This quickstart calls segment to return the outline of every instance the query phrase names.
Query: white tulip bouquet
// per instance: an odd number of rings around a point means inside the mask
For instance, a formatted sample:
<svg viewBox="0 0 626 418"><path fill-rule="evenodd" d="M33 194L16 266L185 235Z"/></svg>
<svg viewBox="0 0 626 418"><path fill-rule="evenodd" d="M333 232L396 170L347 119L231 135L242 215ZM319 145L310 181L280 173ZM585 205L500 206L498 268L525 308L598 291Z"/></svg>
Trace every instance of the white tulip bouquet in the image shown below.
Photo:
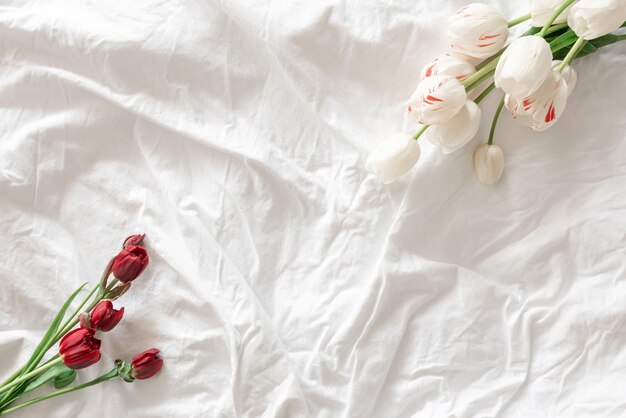
<svg viewBox="0 0 626 418"><path fill-rule="evenodd" d="M474 167L479 181L484 184L495 184L501 177L504 167L504 157L501 148L493 143L496 124L505 106L515 121L536 131L545 131L555 124L564 111L568 97L576 86L578 76L570 64L573 60L594 52L600 48L626 39L626 35L611 33L626 25L626 0L529 0L531 13L509 22L498 10L486 4L474 3L461 8L448 21L449 50L421 69L419 86L409 100L408 111L420 125L418 131L413 135L402 133L390 136L375 148L366 162L366 168L379 176L384 183L390 183L406 173L415 165L420 156L419 140L423 135L446 155L463 147L476 135L480 125L481 111L478 104L497 87L503 91L503 96L495 113L487 143L480 145L474 153ZM529 20L533 26L524 34L507 45L509 29ZM494 81L483 89L484 84L493 77Z"/></svg>

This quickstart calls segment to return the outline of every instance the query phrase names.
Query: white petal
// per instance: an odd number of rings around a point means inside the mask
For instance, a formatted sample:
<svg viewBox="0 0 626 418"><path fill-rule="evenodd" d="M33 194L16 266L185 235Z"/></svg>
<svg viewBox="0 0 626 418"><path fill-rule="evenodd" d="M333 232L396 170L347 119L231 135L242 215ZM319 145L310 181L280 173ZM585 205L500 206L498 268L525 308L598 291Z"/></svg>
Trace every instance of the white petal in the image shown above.
<svg viewBox="0 0 626 418"><path fill-rule="evenodd" d="M464 105L467 99L467 94L464 87L456 78L442 75L435 75L424 79L419 84L416 90L409 100L408 110L421 124L431 125L443 123L450 119L459 112Z"/></svg>
<svg viewBox="0 0 626 418"><path fill-rule="evenodd" d="M435 75L446 75L454 77L461 81L476 72L474 65L470 63L467 59L456 54L443 54L439 56L432 62L424 66L420 74L420 80Z"/></svg>
<svg viewBox="0 0 626 418"><path fill-rule="evenodd" d="M426 132L426 136L433 145L439 146L444 154L449 154L461 148L469 142L476 134L480 125L481 112L479 107L472 101L468 100L464 108L455 116L445 124L431 126Z"/></svg>
<svg viewBox="0 0 626 418"><path fill-rule="evenodd" d="M573 93L577 84L577 74L575 70L570 65L566 65L566 66L561 73L562 76L567 85L568 97ZM553 63L553 69L555 69L560 65L562 61L556 59Z"/></svg>
<svg viewBox="0 0 626 418"><path fill-rule="evenodd" d="M388 137L375 147L370 154L366 162L365 167L367 170L379 176L384 183L387 184L392 182L409 171L419 159L421 152L419 143L408 134L400 133Z"/></svg>
<svg viewBox="0 0 626 418"><path fill-rule="evenodd" d="M506 93L516 97L525 97L530 95L542 85L551 70L552 54L549 44L542 38L537 36L527 36L519 38L512 42L503 54L497 65L494 79L496 86L503 89Z"/></svg>
<svg viewBox="0 0 626 418"><path fill-rule="evenodd" d="M500 147L496 145L483 144L476 149L473 159L475 171L481 184L493 185L499 180L503 172L504 166L504 156Z"/></svg>
<svg viewBox="0 0 626 418"><path fill-rule="evenodd" d="M488 5L480 3L472 3L460 9L452 16L448 20L448 35L450 46L455 52L475 58L487 58L497 53L505 44L508 38L509 31L507 19L498 11L492 7Z"/></svg>
<svg viewBox="0 0 626 418"><path fill-rule="evenodd" d="M555 13L557 8L563 3L563 0L529 0L531 15L533 26L543 27L549 18ZM563 23L567 21L568 13L572 6L571 5L560 14L553 24Z"/></svg>
<svg viewBox="0 0 626 418"><path fill-rule="evenodd" d="M591 40L607 34L619 28L626 20L626 0L581 0L572 6L568 18L568 24L577 35L587 40Z"/></svg>

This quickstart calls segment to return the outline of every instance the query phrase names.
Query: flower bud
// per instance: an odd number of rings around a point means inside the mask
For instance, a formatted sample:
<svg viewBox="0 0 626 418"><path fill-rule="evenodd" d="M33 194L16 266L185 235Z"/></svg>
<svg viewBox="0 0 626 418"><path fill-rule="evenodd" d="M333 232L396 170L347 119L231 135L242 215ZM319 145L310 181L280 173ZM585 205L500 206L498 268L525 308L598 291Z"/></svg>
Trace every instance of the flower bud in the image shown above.
<svg viewBox="0 0 626 418"><path fill-rule="evenodd" d="M588 40L592 40L605 35L619 28L626 20L626 0L580 0L572 6L567 19L568 24L578 37Z"/></svg>
<svg viewBox="0 0 626 418"><path fill-rule="evenodd" d="M139 354L132 359L131 364L130 377L141 380L150 378L159 372L163 365L163 360L158 356L159 350L154 348L152 348Z"/></svg>
<svg viewBox="0 0 626 418"><path fill-rule="evenodd" d="M542 38L538 36L526 36L514 40L504 52L497 65L494 79L496 87L501 88L508 94L514 97L525 97L529 96L539 88L545 80L551 71L552 61L552 53L549 44Z"/></svg>
<svg viewBox="0 0 626 418"><path fill-rule="evenodd" d="M81 314L80 321L81 327L86 328L91 328L100 331L107 332L113 329L122 319L124 312L124 307L116 311L113 307L111 300L103 300L96 305L86 319Z"/></svg>
<svg viewBox="0 0 626 418"><path fill-rule="evenodd" d="M137 234L129 236L125 239L125 240L123 244L123 248L125 248L129 246L141 246L145 237L145 234Z"/></svg>
<svg viewBox="0 0 626 418"><path fill-rule="evenodd" d="M391 183L406 173L415 165L419 158L421 152L419 143L408 134L400 133L391 136L387 138L375 147L368 158L365 166L367 170L379 176L385 184Z"/></svg>
<svg viewBox="0 0 626 418"><path fill-rule="evenodd" d="M476 72L475 67L469 62L461 56L453 54L443 54L439 56L432 62L426 65L422 70L420 74L420 80L435 75L445 75L454 77L461 81Z"/></svg>
<svg viewBox="0 0 626 418"><path fill-rule="evenodd" d="M140 246L127 246L114 258L111 270L114 276L123 283L127 283L132 281L138 277L149 263L149 258L145 249Z"/></svg>
<svg viewBox="0 0 626 418"><path fill-rule="evenodd" d="M468 100L464 108L456 115L446 123L429 127L425 134L432 144L440 147L443 154L448 154L461 148L469 142L476 134L480 126L481 112L480 108L472 101Z"/></svg>
<svg viewBox="0 0 626 418"><path fill-rule="evenodd" d="M61 340L59 344L59 353L64 364L68 367L74 369L81 369L92 365L98 362L101 356L100 349L101 341L95 338L95 330L86 328L78 328L67 333Z"/></svg>
<svg viewBox="0 0 626 418"><path fill-rule="evenodd" d="M446 122L458 113L463 107L467 99L467 94L462 84L454 77L442 75L433 75L422 80L409 100L408 110L421 124L430 125L438 124Z"/></svg>
<svg viewBox="0 0 626 418"><path fill-rule="evenodd" d="M475 58L482 59L493 56L503 48L508 38L509 32L507 19L498 11L492 7L488 5L480 3L472 3L460 9L452 16L448 20L448 36L451 48L455 52Z"/></svg>
<svg viewBox="0 0 626 418"><path fill-rule="evenodd" d="M503 153L500 147L496 145L482 144L476 150L474 154L474 169L481 184L494 185L500 178L502 174L504 166L504 158Z"/></svg>
<svg viewBox="0 0 626 418"><path fill-rule="evenodd" d="M567 102L568 88L561 74L556 71L552 71L540 88L531 95L524 98L517 98L507 95L505 98L505 105L510 111L515 121L522 125L531 127L534 130L539 132L547 130L558 120L563 113Z"/></svg>
<svg viewBox="0 0 626 418"><path fill-rule="evenodd" d="M558 7L562 5L564 0L529 0L532 22L533 26L539 27L543 27L556 11ZM567 21L568 13L572 6L571 5L561 13L553 23L554 24L559 24Z"/></svg>

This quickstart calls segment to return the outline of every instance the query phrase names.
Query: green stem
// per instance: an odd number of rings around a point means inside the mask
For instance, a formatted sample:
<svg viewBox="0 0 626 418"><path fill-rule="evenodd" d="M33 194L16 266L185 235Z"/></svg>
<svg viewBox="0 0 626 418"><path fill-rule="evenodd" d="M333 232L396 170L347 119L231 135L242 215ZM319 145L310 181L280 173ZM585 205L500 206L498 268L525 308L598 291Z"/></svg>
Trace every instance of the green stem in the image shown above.
<svg viewBox="0 0 626 418"><path fill-rule="evenodd" d="M493 144L493 140L496 127L499 117L504 106L505 96L503 96L494 115L490 131L488 142L489 146Z"/></svg>
<svg viewBox="0 0 626 418"><path fill-rule="evenodd" d="M562 72L565 67L572 61L584 46L587 41L582 38L578 38L578 39L575 43L570 50L557 69L558 72Z"/></svg>
<svg viewBox="0 0 626 418"><path fill-rule="evenodd" d="M491 83L479 96L478 95L474 101L477 105L479 103L491 93L495 88L495 83Z"/></svg>
<svg viewBox="0 0 626 418"><path fill-rule="evenodd" d="M27 381L27 380L40 374L46 370L61 362L63 359L59 358L46 364L40 367L25 374L14 380L10 383L4 386L0 387L0 392L4 392L18 385L23 382Z"/></svg>
<svg viewBox="0 0 626 418"><path fill-rule="evenodd" d="M81 310L89 300L96 292L99 288L99 283L97 286L92 289L90 293L86 296L80 304L68 318L58 329L63 330L71 321L77 317L77 315L81 313ZM56 341L56 338L52 340Z"/></svg>
<svg viewBox="0 0 626 418"><path fill-rule="evenodd" d="M512 20L508 22L508 24L509 28L513 27L530 19L531 17L531 13L527 14L518 18Z"/></svg>
<svg viewBox="0 0 626 418"><path fill-rule="evenodd" d="M78 385L70 387L47 394L7 409L0 412L0 416L4 416L21 409L39 402L68 393L92 386L116 378L118 375L117 367L109 372L91 381Z"/></svg>
<svg viewBox="0 0 626 418"><path fill-rule="evenodd" d="M553 33L568 27L568 24L566 23L562 23L560 24L554 25L549 28L546 32L545 34L546 36Z"/></svg>
<svg viewBox="0 0 626 418"><path fill-rule="evenodd" d="M425 125L417 131L415 135L414 133L413 139L417 141L421 135L425 132L429 125Z"/></svg>
<svg viewBox="0 0 626 418"><path fill-rule="evenodd" d="M576 0L565 0L555 11L553 15L548 19L542 29L537 36L544 37L555 20L561 15L564 10L572 4Z"/></svg>
<svg viewBox="0 0 626 418"><path fill-rule="evenodd" d="M479 80L486 74L495 69L499 60L500 56L499 55L492 59L486 64L478 71L472 75L466 78L463 82L463 84L466 88L471 85L478 80Z"/></svg>

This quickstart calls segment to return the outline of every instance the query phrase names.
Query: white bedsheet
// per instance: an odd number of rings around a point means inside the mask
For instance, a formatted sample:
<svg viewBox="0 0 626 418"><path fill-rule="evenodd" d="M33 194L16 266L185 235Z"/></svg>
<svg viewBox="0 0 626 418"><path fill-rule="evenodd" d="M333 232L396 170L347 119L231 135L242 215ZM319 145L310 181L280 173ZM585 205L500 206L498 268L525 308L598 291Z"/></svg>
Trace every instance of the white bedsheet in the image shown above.
<svg viewBox="0 0 626 418"><path fill-rule="evenodd" d="M484 101L481 133L464 149L446 157L426 144L419 166L399 182L386 187L362 168L368 151L386 134L415 127L403 108L422 66L445 48L445 18L470 0L251 1L233 0L186 1L1 0L0 9L0 363L2 374L27 356L55 312L71 290L87 279L95 281L127 233L146 232L152 263L123 301L127 318L103 339L104 359L79 380L109 370L112 361L154 346L161 349L167 365L156 379L130 385L116 381L47 402L15 416L94 417L624 417L626 366L626 119L624 115L626 45L618 44L575 63L580 82L561 121L548 132L536 134L503 117L495 138L506 154L505 175L496 187L481 186L474 177L470 154L485 137L497 98ZM527 13L525 2L491 1L511 18Z"/></svg>

